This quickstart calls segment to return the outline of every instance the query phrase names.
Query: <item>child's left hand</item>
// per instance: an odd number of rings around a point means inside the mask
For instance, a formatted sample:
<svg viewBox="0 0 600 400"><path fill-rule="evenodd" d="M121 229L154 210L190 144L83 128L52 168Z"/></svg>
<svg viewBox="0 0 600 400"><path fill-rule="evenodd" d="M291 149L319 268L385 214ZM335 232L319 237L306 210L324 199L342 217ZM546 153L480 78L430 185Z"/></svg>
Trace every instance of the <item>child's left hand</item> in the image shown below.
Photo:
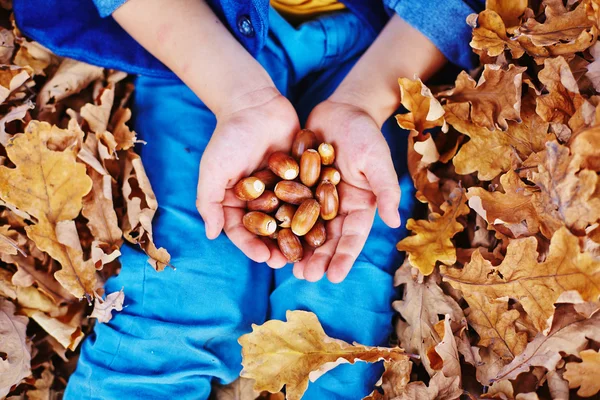
<svg viewBox="0 0 600 400"><path fill-rule="evenodd" d="M336 283L342 281L347 275L363 247L373 223L376 206L383 221L392 228L398 228L401 222L398 210L401 194L389 147L374 118L363 109L352 104L326 100L314 109L308 119L306 127L321 135L325 142L333 144L336 150L336 166L341 173L343 181L337 186L340 199L339 215L328 224L328 241L313 252L306 252L302 261L294 265L294 275L312 281L318 281L326 271L329 280Z"/></svg>

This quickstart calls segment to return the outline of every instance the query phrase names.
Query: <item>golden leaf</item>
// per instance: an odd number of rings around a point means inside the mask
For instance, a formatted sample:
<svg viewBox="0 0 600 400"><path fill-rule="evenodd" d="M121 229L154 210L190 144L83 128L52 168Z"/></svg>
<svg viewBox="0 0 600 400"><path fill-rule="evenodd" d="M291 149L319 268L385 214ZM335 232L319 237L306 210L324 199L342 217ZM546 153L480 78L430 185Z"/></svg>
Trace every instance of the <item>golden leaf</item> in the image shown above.
<svg viewBox="0 0 600 400"><path fill-rule="evenodd" d="M554 370L562 357L561 353L578 355L582 348L587 344L588 340L600 341L600 314L598 310L600 306L598 303L585 303L581 304L565 303L557 303L550 330L547 334L539 333L527 346L524 351L509 364L500 370L494 380L509 379L514 379L522 372L527 372L533 366L541 366L550 371ZM591 314L583 311L579 308L592 310Z"/></svg>
<svg viewBox="0 0 600 400"><path fill-rule="evenodd" d="M0 198L37 218L37 223L26 228L27 234L41 250L46 252L61 264L63 269L55 273L56 279L73 295L80 298L93 293L96 283L95 269L91 262L84 262L80 244L73 246L67 245L59 240L56 230L60 221L68 221L77 217L82 207L82 198L90 191L92 183L86 174L84 165L76 163L76 154L70 149L61 152L48 149L47 144L54 130L48 123L33 121L27 126L25 133L15 136L7 150L8 156L17 167L13 169L0 166Z"/></svg>
<svg viewBox="0 0 600 400"><path fill-rule="evenodd" d="M32 319L60 343L64 347L71 350L75 350L83 338L84 336L80 326L80 322L77 318L73 321L65 322L62 319L54 318L38 310L28 309L23 309L23 312Z"/></svg>
<svg viewBox="0 0 600 400"><path fill-rule="evenodd" d="M88 103L83 106L80 111L81 117L86 120L90 128L93 132L101 134L107 131L109 122L111 109L114 102L114 90L110 86L103 89L99 97L95 102L97 104L95 105Z"/></svg>
<svg viewBox="0 0 600 400"><path fill-rule="evenodd" d="M450 315L454 321L459 321L464 318L462 310L453 298L446 295L438 285L434 275L424 278L417 273L418 269L413 269L406 260L404 265L397 270L394 280L394 286L404 285L402 300L398 300L393 303L394 309L399 312L403 319L397 322L397 330L401 345L409 352L419 354L422 362L429 373L433 376L434 370L430 365L427 356L427 350L440 342L441 337L435 329L435 325L439 322L439 315Z"/></svg>
<svg viewBox="0 0 600 400"><path fill-rule="evenodd" d="M470 115L473 123L492 131L496 127L505 131L508 127L508 120L520 121L522 75L526 67L517 67L511 63L507 71L494 64L486 64L482 75L477 83L464 71L459 74L455 84L455 88L439 93L438 96L444 98L451 103L469 103L471 107Z"/></svg>
<svg viewBox="0 0 600 400"><path fill-rule="evenodd" d="M487 8L477 16L477 26L473 31L473 38L469 45L475 50L485 51L488 56L495 57L501 54L508 48L514 58L520 58L524 53L523 48L515 41L510 39L507 35L505 23L499 14Z"/></svg>
<svg viewBox="0 0 600 400"><path fill-rule="evenodd" d="M27 317L15 315L15 305L6 299L0 299L0 352L4 353L0 360L0 398L4 398L9 392L12 386L17 384L24 378L28 377L31 373L31 349L27 339L26 330L28 322Z"/></svg>
<svg viewBox="0 0 600 400"><path fill-rule="evenodd" d="M480 346L488 347L502 358L503 360L510 361L517 355L521 353L527 344L528 340L526 332L516 332L515 321L520 318L520 313L516 310L508 310L508 297L496 299L491 299L477 292L468 297L469 309L467 316L470 325L476 330L480 337L478 344Z"/></svg>
<svg viewBox="0 0 600 400"><path fill-rule="evenodd" d="M11 94L21 87L25 82L29 80L32 74L32 70L28 67L6 66L0 66L0 104L5 102Z"/></svg>
<svg viewBox="0 0 600 400"><path fill-rule="evenodd" d="M415 196L420 201L424 203L429 203L432 210L438 211L441 205L445 200L439 186L439 178L428 169L429 164L423 160L423 156L415 150L415 145L425 141L431 137L429 133L425 134L419 133L416 130L409 133L408 142L408 151L407 158L408 170L412 178L414 185L417 190Z"/></svg>
<svg viewBox="0 0 600 400"><path fill-rule="evenodd" d="M264 390L274 393L281 391L282 387L286 385L286 399L291 400L299 400L307 389L309 380L314 381L321 375L342 363L353 363L357 361L374 362L381 360L397 360L407 358L402 349L369 347L357 344L351 345L343 341L327 336L317 318L313 313L302 311L288 311L286 314L287 322L271 320L260 326L253 324L251 333L241 336L239 342L242 346L243 368L240 376L256 380L254 389L258 391Z"/></svg>
<svg viewBox="0 0 600 400"><path fill-rule="evenodd" d="M577 394L582 397L589 397L600 391L600 382L598 378L598 373L600 370L600 353L591 349L582 351L578 354L582 361L581 363L570 362L566 364L566 370L563 376L569 383L569 388L575 388L579 387Z"/></svg>
<svg viewBox="0 0 600 400"><path fill-rule="evenodd" d="M520 25L520 18L524 13L528 4L528 0L486 0L486 10L490 10L496 12L503 20L507 27L512 27Z"/></svg>
<svg viewBox="0 0 600 400"><path fill-rule="evenodd" d="M420 79L411 80L407 78L400 78L398 82L400 86L401 94L401 104L410 112L396 115L396 119L400 127L409 130L415 130L421 133L428 129L444 125L444 110L438 101L433 96L431 92L423 83Z"/></svg>
<svg viewBox="0 0 600 400"><path fill-rule="evenodd" d="M515 155L525 160L530 154L544 150L545 142L552 137L548 133L549 124L543 121L533 110L534 106L532 97L526 97L523 102L522 113L522 122L509 122L506 131L491 131L459 118L452 112L451 107L447 107L446 116L447 122L460 132L470 137L469 141L461 147L453 161L457 173L464 175L477 171L479 180L493 180L499 173L508 171L511 167L511 160Z"/></svg>
<svg viewBox="0 0 600 400"><path fill-rule="evenodd" d="M116 149L119 150L127 150L133 147L137 140L136 133L130 130L126 123L131 119L131 110L128 108L118 108L114 113L111 119L111 124L113 127L112 133L117 144Z"/></svg>
<svg viewBox="0 0 600 400"><path fill-rule="evenodd" d="M600 126L595 126L593 127L578 133L573 137L571 139L569 146L572 155L580 157L582 168L600 172Z"/></svg>
<svg viewBox="0 0 600 400"><path fill-rule="evenodd" d="M433 212L429 214L428 220L419 220L409 219L406 225L407 229L413 231L414 235L405 238L397 244L397 250L407 252L410 263L417 268L425 275L430 275L438 262L450 265L456 263L456 250L451 240L454 235L464 229L463 225L456 220L461 216L468 214L470 210L466 205L466 197L463 189L455 189L450 195L448 201L441 206L444 215Z"/></svg>
<svg viewBox="0 0 600 400"><path fill-rule="evenodd" d="M562 292L569 290L577 290L585 300L595 300L600 294L600 262L586 252L581 252L578 239L565 228L561 228L552 237L548 256L544 262L538 264L537 241L534 237L512 240L508 246L506 255L501 264L496 267L482 257L478 248L473 254L470 262L461 269L442 266L441 271L444 281L448 282L455 288L461 290L468 303L477 291L491 300L507 296L519 300L539 331L543 331L546 327L548 318L554 313L553 304Z"/></svg>
<svg viewBox="0 0 600 400"><path fill-rule="evenodd" d="M362 400L393 400L403 395L405 388L409 384L412 367L412 362L407 359L400 359L402 360L390 361L384 361L384 372L380 381L384 394L382 395L376 390Z"/></svg>

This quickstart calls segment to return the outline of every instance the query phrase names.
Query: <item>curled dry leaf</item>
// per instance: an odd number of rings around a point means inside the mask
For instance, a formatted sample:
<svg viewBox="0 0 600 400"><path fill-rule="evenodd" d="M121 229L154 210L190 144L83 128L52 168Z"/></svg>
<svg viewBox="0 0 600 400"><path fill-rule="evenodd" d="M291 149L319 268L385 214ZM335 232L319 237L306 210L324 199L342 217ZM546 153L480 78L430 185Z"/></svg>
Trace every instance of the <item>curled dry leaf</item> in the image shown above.
<svg viewBox="0 0 600 400"><path fill-rule="evenodd" d="M405 114L400 114L395 117L400 127L409 130L415 130L420 133L432 128L441 126L445 124L443 116L445 111L436 98L434 98L431 92L423 83L420 79L411 80L407 78L400 78L398 81L400 86L401 94L401 103L409 112Z"/></svg>
<svg viewBox="0 0 600 400"><path fill-rule="evenodd" d="M448 201L440 206L444 214L430 213L428 221L409 219L406 225L407 229L411 230L415 234L400 241L397 245L398 251L406 251L411 265L415 266L425 275L430 275L438 262L448 265L456 263L456 250L451 240L455 234L462 231L465 227L457 219L462 216L468 214L470 210L466 205L466 197L463 189L455 189L450 195Z"/></svg>
<svg viewBox="0 0 600 400"><path fill-rule="evenodd" d="M17 384L24 378L28 377L31 373L31 349L27 339L26 330L28 322L27 317L15 315L15 305L9 301L4 299L0 299L0 351L4 355L0 360L0 397L4 398L9 392L12 386Z"/></svg>
<svg viewBox="0 0 600 400"><path fill-rule="evenodd" d="M598 379L598 371L600 371L600 352L589 349L580 352L579 355L582 361L581 363L571 362L566 364L566 372L564 373L564 377L569 383L570 388L579 388L577 394L582 397L589 397L599 392L600 390L600 382Z"/></svg>
<svg viewBox="0 0 600 400"><path fill-rule="evenodd" d="M114 310L118 312L123 309L123 304L125 297L123 289L121 291L108 294L103 301L99 296L95 300L94 308L90 318L96 318L99 322L104 323L109 322L112 318L112 311Z"/></svg>
<svg viewBox="0 0 600 400"><path fill-rule="evenodd" d="M255 380L254 390L277 393L286 385L286 399L291 400L299 400L307 389L309 380L314 381L323 374L343 363L353 363L357 361L374 362L381 360L399 360L408 358L401 348L388 348L368 347L357 344L351 345L343 341L327 336L317 318L313 313L302 311L287 311L286 322L275 320L268 321L262 325L254 325L251 333L241 336L239 341L242 346L243 368L240 376Z"/></svg>

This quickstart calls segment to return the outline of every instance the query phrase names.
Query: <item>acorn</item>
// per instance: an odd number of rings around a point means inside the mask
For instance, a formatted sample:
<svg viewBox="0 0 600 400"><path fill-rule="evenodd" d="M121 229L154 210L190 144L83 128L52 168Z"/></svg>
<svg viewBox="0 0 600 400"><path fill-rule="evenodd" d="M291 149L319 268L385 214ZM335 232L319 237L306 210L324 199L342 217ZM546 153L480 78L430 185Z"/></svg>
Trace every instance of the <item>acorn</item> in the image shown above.
<svg viewBox="0 0 600 400"><path fill-rule="evenodd" d="M333 167L326 167L322 169L320 176L320 182L329 182L335 185L337 185L341 180L341 175L338 170Z"/></svg>
<svg viewBox="0 0 600 400"><path fill-rule="evenodd" d="M279 180L282 180L269 169L267 168L256 172L251 175L261 180L264 184L266 189L273 189L277 182L281 181Z"/></svg>
<svg viewBox="0 0 600 400"><path fill-rule="evenodd" d="M322 164L328 166L326 165L331 165L334 163L335 159L335 152L334 148L331 144L325 143L321 143L318 148L318 151L321 157Z"/></svg>
<svg viewBox="0 0 600 400"><path fill-rule="evenodd" d="M314 248L319 247L325 243L326 239L326 230L325 223L319 218L313 227L304 237L305 242L310 246Z"/></svg>
<svg viewBox="0 0 600 400"><path fill-rule="evenodd" d="M310 189L304 185L300 183L292 181L285 181L285 180L277 183L274 190L276 196L281 200L287 203L297 205L301 204L304 200L312 198L312 193Z"/></svg>
<svg viewBox="0 0 600 400"><path fill-rule="evenodd" d="M309 149L315 149L317 144L317 140L316 136L314 132L308 129L303 129L297 133L292 144L291 153L296 160L300 160L301 157L304 152Z"/></svg>
<svg viewBox="0 0 600 400"><path fill-rule="evenodd" d="M291 180L295 179L298 175L299 171L299 166L297 162L290 156L284 152L278 151L270 155L268 161L268 165L272 172L281 178L287 180Z"/></svg>
<svg viewBox="0 0 600 400"><path fill-rule="evenodd" d="M307 199L299 206L296 212L293 217L291 226L292 232L298 236L303 236L312 229L316 222L319 216L320 212L320 205L316 200L312 199Z"/></svg>
<svg viewBox="0 0 600 400"><path fill-rule="evenodd" d="M279 208L275 214L275 218L280 222L279 226L282 228L290 228L292 219L297 209L297 207L291 204L283 203Z"/></svg>
<svg viewBox="0 0 600 400"><path fill-rule="evenodd" d="M313 186L318 180L320 176L321 170L321 158L319 154L316 150L312 149L308 149L302 154L300 162L300 179L302 183L308 187Z"/></svg>
<svg viewBox="0 0 600 400"><path fill-rule="evenodd" d="M262 212L256 211L251 211L243 216L243 224L249 232L261 236L269 236L275 233L277 228L277 224L274 218Z"/></svg>
<svg viewBox="0 0 600 400"><path fill-rule="evenodd" d="M241 200L246 201L250 201L255 199L259 197L264 192L265 188L265 184L259 179L255 177L248 177L240 180L233 188L233 192L236 197Z"/></svg>
<svg viewBox="0 0 600 400"><path fill-rule="evenodd" d="M293 262L297 262L301 260L303 256L303 248L300 240L289 228L285 228L280 230L278 234L277 241L279 248L288 261Z"/></svg>
<svg viewBox="0 0 600 400"><path fill-rule="evenodd" d="M279 200L273 191L269 190L265 190L262 195L255 199L247 202L247 206L248 210L253 211L262 211L266 213L270 213L274 211L278 208L280 204Z"/></svg>
<svg viewBox="0 0 600 400"><path fill-rule="evenodd" d="M336 187L332 183L328 182L322 182L317 188L315 192L315 196L318 201L320 205L320 210L321 218L327 221L332 219L336 217L338 213L339 205L339 199Z"/></svg>

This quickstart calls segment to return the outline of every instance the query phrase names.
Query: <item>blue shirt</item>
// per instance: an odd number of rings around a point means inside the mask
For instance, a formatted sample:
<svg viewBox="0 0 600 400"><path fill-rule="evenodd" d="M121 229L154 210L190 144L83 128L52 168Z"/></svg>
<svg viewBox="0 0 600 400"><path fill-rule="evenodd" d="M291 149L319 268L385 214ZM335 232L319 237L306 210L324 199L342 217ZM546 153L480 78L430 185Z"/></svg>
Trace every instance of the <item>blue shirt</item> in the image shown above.
<svg viewBox="0 0 600 400"><path fill-rule="evenodd" d="M28 36L44 45L57 54L109 68L159 77L173 77L172 72L143 48L120 27L110 15L128 0L13 0L14 13L19 28ZM482 10L485 0L342 0L346 7L370 25L376 33L381 30L392 13L397 13L401 18L424 34L436 45L449 61L464 68L471 68L475 61L469 45L472 30L465 22L467 15ZM268 32L268 16L269 0L206 0L218 16L251 54L256 55L264 46Z"/></svg>

